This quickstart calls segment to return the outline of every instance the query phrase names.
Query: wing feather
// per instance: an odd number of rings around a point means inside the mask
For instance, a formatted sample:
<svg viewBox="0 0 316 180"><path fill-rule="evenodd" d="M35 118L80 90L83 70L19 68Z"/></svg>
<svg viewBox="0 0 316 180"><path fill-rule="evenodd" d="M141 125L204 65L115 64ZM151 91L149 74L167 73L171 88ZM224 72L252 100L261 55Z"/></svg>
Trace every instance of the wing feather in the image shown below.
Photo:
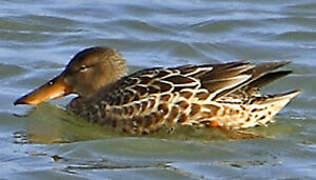
<svg viewBox="0 0 316 180"><path fill-rule="evenodd" d="M173 68L154 68L140 71L125 77L112 85L105 88L100 96L105 96L105 100L109 102L109 104L122 105L129 101L146 98L157 93L181 91L183 89L206 89L210 94L213 100L232 93L239 90L242 90L253 87L260 87L284 76L290 73L290 71L283 71L271 72L274 70L289 63L289 61L271 62L267 62L258 64L254 64L244 61L233 62L220 64L208 64L195 66L191 65L181 66ZM110 94L106 94L103 92L113 92Z"/></svg>

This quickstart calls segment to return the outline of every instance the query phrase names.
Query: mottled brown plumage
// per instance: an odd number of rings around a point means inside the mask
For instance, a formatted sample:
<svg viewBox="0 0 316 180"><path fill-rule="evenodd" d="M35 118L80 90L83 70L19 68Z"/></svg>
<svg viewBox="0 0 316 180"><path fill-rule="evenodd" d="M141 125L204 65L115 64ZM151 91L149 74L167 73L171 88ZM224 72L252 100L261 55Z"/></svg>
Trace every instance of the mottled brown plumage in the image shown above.
<svg viewBox="0 0 316 180"><path fill-rule="evenodd" d="M133 134L148 134L162 129L173 128L180 125L186 125L200 127L218 127L226 129L242 129L260 125L266 125L273 121L273 117L293 98L299 94L298 90L276 95L262 95L260 91L261 87L292 72L290 71L273 71L276 69L289 63L288 61L268 62L257 64L242 61L220 64L188 65L170 68L159 68L145 69L124 77L126 70L125 62L122 56L113 49L96 47L87 49L81 52L74 57L61 75L51 81L51 85L60 80L68 87L64 91L66 95L72 92L80 95L67 106L69 110L91 122L97 123L101 125L112 126L120 130ZM35 100L36 93L48 85L45 85L39 89L17 100L16 104L36 104L40 101Z"/></svg>

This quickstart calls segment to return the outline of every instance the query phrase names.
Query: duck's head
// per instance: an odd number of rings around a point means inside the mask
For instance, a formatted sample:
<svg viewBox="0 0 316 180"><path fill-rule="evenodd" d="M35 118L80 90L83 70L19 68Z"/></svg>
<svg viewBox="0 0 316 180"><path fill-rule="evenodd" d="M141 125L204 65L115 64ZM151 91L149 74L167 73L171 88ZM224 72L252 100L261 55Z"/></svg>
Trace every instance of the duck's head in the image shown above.
<svg viewBox="0 0 316 180"><path fill-rule="evenodd" d="M113 49L104 47L93 47L84 50L75 55L71 60L62 73L53 79L49 81L45 84L22 97L18 99L14 102L15 105L20 104L25 104L36 105L42 102L47 100L59 98L73 93L77 94L82 97L87 97L93 94L102 87L103 87L119 79L126 74L127 70L126 64L124 59L120 53Z"/></svg>

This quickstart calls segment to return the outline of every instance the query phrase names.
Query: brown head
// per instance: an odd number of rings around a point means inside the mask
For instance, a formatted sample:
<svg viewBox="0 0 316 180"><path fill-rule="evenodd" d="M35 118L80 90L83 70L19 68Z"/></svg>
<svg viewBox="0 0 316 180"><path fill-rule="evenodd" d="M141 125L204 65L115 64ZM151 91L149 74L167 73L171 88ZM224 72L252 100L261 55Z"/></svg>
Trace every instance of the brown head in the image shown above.
<svg viewBox="0 0 316 180"><path fill-rule="evenodd" d="M125 61L121 54L115 50L110 48L102 47L93 47L84 50L75 55L71 60L62 73L37 89L16 100L14 103L15 105L20 104L25 104L36 105L42 102L47 100L59 98L73 93L77 94L82 97L87 97L93 94L102 87L103 87L121 78L127 73L127 69Z"/></svg>

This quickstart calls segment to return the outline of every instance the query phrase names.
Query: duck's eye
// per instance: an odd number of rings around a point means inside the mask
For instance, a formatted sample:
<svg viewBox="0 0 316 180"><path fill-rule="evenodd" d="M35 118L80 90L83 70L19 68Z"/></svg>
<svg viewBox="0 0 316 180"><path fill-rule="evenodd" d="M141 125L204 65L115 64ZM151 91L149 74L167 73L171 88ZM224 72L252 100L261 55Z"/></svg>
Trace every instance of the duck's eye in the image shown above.
<svg viewBox="0 0 316 180"><path fill-rule="evenodd" d="M88 67L86 66L88 65L81 65L79 70L82 71L86 71Z"/></svg>

